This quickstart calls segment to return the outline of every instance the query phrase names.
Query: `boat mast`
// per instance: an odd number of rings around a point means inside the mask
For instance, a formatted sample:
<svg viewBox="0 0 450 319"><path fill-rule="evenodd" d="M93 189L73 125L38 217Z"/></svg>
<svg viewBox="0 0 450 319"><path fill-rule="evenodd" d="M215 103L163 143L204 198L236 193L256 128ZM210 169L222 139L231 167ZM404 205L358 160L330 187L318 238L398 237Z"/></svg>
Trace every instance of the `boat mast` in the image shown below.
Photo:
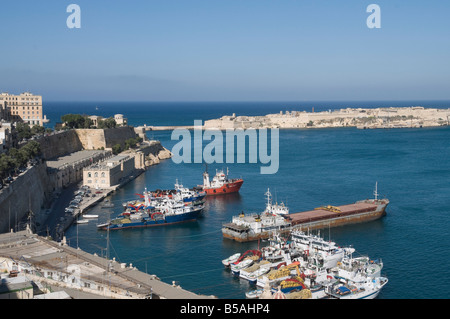
<svg viewBox="0 0 450 319"><path fill-rule="evenodd" d="M268 190L265 194L267 197L267 208L269 208L271 204L270 202L271 200L271 195L269 187Z"/></svg>
<svg viewBox="0 0 450 319"><path fill-rule="evenodd" d="M378 200L378 195L379 195L377 191L377 181L376 183L374 192L375 200Z"/></svg>

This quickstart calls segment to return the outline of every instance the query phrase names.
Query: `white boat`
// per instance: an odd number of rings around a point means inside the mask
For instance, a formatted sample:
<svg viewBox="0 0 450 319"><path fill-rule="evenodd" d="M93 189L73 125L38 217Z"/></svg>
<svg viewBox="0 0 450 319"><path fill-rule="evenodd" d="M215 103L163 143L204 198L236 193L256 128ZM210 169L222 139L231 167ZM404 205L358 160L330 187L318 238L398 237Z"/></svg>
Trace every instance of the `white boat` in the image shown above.
<svg viewBox="0 0 450 319"><path fill-rule="evenodd" d="M98 215L92 215L87 214L83 215L84 218L89 219L95 219L99 217Z"/></svg>
<svg viewBox="0 0 450 319"><path fill-rule="evenodd" d="M266 274L270 271L270 267L268 266L262 266L257 270L247 275L247 280L252 284L256 284L258 277L262 276Z"/></svg>
<svg viewBox="0 0 450 319"><path fill-rule="evenodd" d="M267 283L270 286L276 282L284 280L289 278L293 275L300 275L299 267L300 263L296 261L286 266L283 266L278 269L271 270L271 271L261 276L257 277L256 284L259 287L264 287Z"/></svg>
<svg viewBox="0 0 450 319"><path fill-rule="evenodd" d="M315 235L307 234L303 232L298 230L294 230L291 234L292 240L297 248L301 249L304 253L304 260L309 259L314 255L317 261L317 266L325 268L330 268L334 267L344 258L346 254L350 254L355 251L352 247L345 248L341 248L337 246L335 242L329 241L324 240L320 235Z"/></svg>
<svg viewBox="0 0 450 319"><path fill-rule="evenodd" d="M264 289L260 288L253 290L248 292L245 294L247 299L255 299L259 298L259 296L263 293Z"/></svg>
<svg viewBox="0 0 450 319"><path fill-rule="evenodd" d="M268 261L266 260L262 260L262 261L254 263L249 267L242 269L241 270L239 276L240 278L251 281L249 276L254 273L257 277L252 276L251 278L255 280L255 283L258 275L256 273L259 269L261 272L261 276L269 271L272 264ZM267 271L260 270L263 269L267 268Z"/></svg>
<svg viewBox="0 0 450 319"><path fill-rule="evenodd" d="M253 264L254 261L251 259L245 259L236 264L237 263L234 263L230 264L231 271L236 275L239 275L241 269L247 268L248 267Z"/></svg>
<svg viewBox="0 0 450 319"><path fill-rule="evenodd" d="M271 200L271 194L269 190L265 194L267 197L267 202L265 210L260 213L244 214L244 212L236 216L232 216L232 222L223 224L222 229L222 233L224 237L241 242L253 241L254 240L269 238L271 234L281 230L284 230L291 226L291 222L286 218L289 214L289 209L283 204L273 204Z"/></svg>
<svg viewBox="0 0 450 319"><path fill-rule="evenodd" d="M339 299L372 299L376 298L383 287L387 284L388 280L386 277L378 277L374 278L367 278L366 282L360 283L354 283L350 281L343 283L340 282L336 284L330 285L325 288L325 292L329 297Z"/></svg>
<svg viewBox="0 0 450 319"><path fill-rule="evenodd" d="M90 221L83 219L79 219L81 220L77 220L76 223L77 224L85 224L89 222Z"/></svg>
<svg viewBox="0 0 450 319"><path fill-rule="evenodd" d="M237 253L235 254L234 254L227 258L223 260L222 261L223 265L227 267L229 267L231 263L233 263L237 261L241 255L241 253Z"/></svg>

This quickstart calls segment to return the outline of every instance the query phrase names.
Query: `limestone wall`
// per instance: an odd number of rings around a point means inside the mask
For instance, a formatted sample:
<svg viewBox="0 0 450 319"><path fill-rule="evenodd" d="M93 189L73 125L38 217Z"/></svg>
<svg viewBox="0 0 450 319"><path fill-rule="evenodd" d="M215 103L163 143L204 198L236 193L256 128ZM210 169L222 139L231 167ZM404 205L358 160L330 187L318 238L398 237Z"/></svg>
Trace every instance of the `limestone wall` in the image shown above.
<svg viewBox="0 0 450 319"><path fill-rule="evenodd" d="M22 219L30 210L35 213L39 212L44 205L50 200L50 185L46 171L47 167L45 163L43 163L32 167L17 177L14 182L0 190L0 233L6 232L10 231L10 227L13 228L17 221Z"/></svg>
<svg viewBox="0 0 450 319"><path fill-rule="evenodd" d="M76 129L76 134L77 134L83 149L90 150L95 149L108 148L112 148L116 144L121 144L123 147L125 140L131 138L135 138L136 134L133 127L119 127L112 129Z"/></svg>
<svg viewBox="0 0 450 319"><path fill-rule="evenodd" d="M83 145L82 145L78 136L74 130L70 130L59 133L43 137L37 140L40 143L43 156L46 159L50 159L62 156L71 153L79 151L83 149Z"/></svg>

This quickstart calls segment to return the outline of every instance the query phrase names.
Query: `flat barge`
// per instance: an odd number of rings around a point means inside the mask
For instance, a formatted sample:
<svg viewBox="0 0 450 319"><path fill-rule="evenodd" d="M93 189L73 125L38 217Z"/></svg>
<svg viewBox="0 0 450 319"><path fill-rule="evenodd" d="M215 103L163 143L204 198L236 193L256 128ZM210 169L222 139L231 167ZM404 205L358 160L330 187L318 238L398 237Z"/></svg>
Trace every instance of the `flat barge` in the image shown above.
<svg viewBox="0 0 450 319"><path fill-rule="evenodd" d="M386 215L386 208L389 203L388 199L376 199L370 199L359 201L353 204L338 206L330 206L320 207L313 210L276 216L274 214L246 215L234 216L232 223L227 223L222 226L223 237L240 242L245 242L268 238L272 233L277 232L286 233L293 229L306 229L313 230L352 224L371 221L378 219Z"/></svg>

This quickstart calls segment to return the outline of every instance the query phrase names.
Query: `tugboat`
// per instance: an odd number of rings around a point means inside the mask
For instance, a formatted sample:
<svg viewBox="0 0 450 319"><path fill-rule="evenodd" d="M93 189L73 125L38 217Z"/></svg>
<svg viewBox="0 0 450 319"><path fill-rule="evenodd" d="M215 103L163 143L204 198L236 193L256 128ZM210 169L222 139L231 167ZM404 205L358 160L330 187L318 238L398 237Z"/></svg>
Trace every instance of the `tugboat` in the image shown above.
<svg viewBox="0 0 450 319"><path fill-rule="evenodd" d="M227 174L224 173L223 170L219 171L216 170L216 174L211 181L209 174L206 169L203 175L203 185L199 185L206 193L206 195L217 195L221 194L234 193L239 191L243 183L244 182L242 178L238 179L232 179L228 178L228 167L227 170Z"/></svg>

